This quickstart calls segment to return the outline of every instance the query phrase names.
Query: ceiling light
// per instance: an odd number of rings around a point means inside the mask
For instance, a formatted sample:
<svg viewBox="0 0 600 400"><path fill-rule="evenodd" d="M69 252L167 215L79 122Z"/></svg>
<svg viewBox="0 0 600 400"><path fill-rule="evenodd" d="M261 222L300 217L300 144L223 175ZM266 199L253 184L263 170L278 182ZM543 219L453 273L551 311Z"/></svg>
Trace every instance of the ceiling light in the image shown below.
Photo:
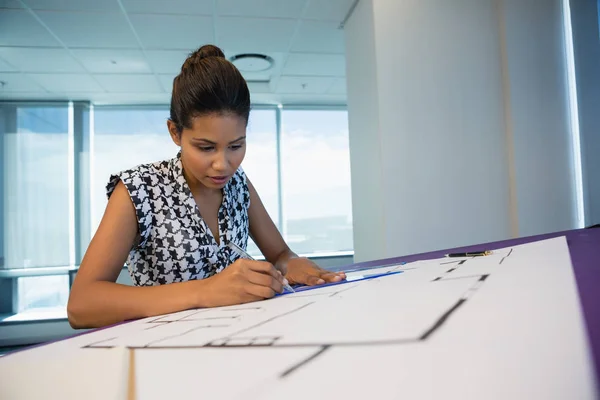
<svg viewBox="0 0 600 400"><path fill-rule="evenodd" d="M238 54L231 57L230 60L240 71L247 72L257 72L264 71L269 69L273 66L274 62L272 58L268 56L263 54L249 53L243 54Z"/></svg>

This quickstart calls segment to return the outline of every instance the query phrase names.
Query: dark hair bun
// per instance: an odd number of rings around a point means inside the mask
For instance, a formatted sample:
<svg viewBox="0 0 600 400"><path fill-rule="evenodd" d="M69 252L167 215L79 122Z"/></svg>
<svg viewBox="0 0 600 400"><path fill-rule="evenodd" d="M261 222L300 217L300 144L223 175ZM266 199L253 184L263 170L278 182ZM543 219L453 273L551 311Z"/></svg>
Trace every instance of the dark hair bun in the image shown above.
<svg viewBox="0 0 600 400"><path fill-rule="evenodd" d="M210 57L218 57L225 58L224 54L220 48L216 46L212 45L204 45L194 52L192 53L191 57L195 57L197 59L202 59Z"/></svg>
<svg viewBox="0 0 600 400"><path fill-rule="evenodd" d="M225 59L224 53L222 51L219 47L212 45L205 45L191 53L189 55L182 66L182 70L190 67L190 65L195 64L205 59L213 57L221 58Z"/></svg>

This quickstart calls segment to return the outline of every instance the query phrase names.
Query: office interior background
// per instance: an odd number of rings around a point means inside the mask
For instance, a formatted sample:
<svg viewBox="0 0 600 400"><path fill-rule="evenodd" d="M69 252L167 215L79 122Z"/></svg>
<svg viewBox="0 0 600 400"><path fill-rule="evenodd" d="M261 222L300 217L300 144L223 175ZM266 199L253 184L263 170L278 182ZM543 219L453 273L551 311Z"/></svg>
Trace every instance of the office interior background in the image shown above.
<svg viewBox="0 0 600 400"><path fill-rule="evenodd" d="M599 4L598 0L170 0L1 0L0 9L0 347L34 344L75 333L68 325L65 308L72 279L106 207L105 187L110 174L139 164L173 157L177 151L166 130L172 81L189 52L206 43L219 45L247 79L253 104L248 130L248 151L243 167L254 183L268 211L291 248L326 267L490 241L584 227L600 223L600 147L600 49ZM118 282L131 284L125 268ZM250 242L250 253L260 257L258 249Z"/></svg>

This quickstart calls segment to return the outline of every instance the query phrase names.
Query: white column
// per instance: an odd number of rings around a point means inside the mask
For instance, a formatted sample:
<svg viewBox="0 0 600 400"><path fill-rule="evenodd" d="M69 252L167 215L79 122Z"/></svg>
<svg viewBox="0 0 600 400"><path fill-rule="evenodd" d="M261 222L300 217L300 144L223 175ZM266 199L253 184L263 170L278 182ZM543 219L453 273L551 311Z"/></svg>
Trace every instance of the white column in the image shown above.
<svg viewBox="0 0 600 400"><path fill-rule="evenodd" d="M586 226L600 223L600 83L600 35L598 2L590 0L570 0L570 4L576 77L577 82L578 118L581 142L581 153L583 168L583 188L586 217Z"/></svg>
<svg viewBox="0 0 600 400"><path fill-rule="evenodd" d="M575 228L577 224L577 195L575 186L572 141L570 127L567 70L563 27L562 0L505 0L500 2L501 20L505 25L506 56L510 89L508 95L513 135L514 159L518 213L519 236L526 236Z"/></svg>
<svg viewBox="0 0 600 400"><path fill-rule="evenodd" d="M562 61L553 38L560 38L555 10L560 0L540 1L453 0L361 0L345 27L347 60L348 99L355 233L355 260L359 261L503 239L526 233L570 227L574 211L570 191L569 150L560 151L560 147L570 142L564 101L546 98L563 94ZM527 39L531 30L538 36L548 32L552 34L538 50L535 38ZM532 18L535 4L543 4L544 17ZM533 53L520 64L518 57L529 50ZM548 172L535 182L539 167ZM549 71L529 71L549 64ZM519 12L528 12L528 16L519 19ZM546 140L550 148L540 147Z"/></svg>

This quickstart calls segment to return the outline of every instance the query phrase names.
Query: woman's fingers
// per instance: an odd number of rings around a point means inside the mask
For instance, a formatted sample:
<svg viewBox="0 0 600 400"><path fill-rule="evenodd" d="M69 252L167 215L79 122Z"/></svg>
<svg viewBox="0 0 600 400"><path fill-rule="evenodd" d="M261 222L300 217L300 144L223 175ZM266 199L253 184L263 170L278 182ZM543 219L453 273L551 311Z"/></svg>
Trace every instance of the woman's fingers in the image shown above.
<svg viewBox="0 0 600 400"><path fill-rule="evenodd" d="M275 278L271 275L266 273L253 271L249 271L247 275L248 282L252 285L256 285L269 288L278 293L281 293L283 289L283 285L281 281Z"/></svg>

